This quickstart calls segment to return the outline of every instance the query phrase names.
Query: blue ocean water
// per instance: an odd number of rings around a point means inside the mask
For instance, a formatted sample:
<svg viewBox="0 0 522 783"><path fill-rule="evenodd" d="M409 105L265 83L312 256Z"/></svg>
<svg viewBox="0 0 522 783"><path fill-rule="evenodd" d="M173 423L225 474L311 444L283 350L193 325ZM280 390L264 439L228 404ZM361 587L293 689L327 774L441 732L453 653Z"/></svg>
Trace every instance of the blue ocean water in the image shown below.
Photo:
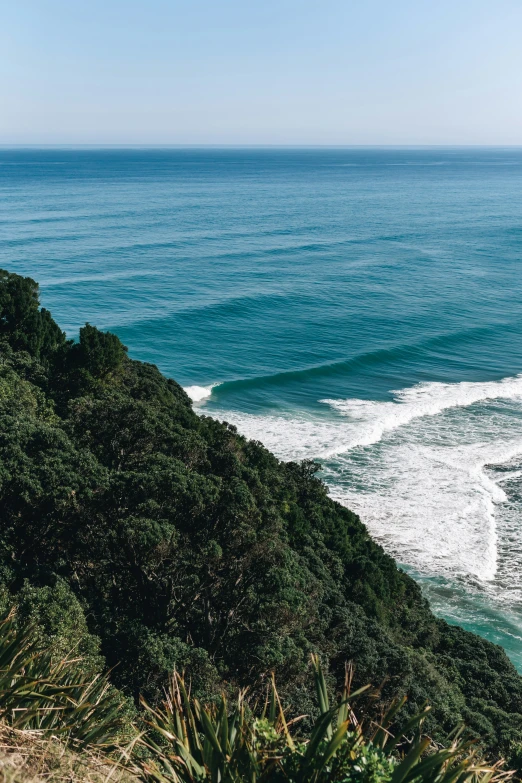
<svg viewBox="0 0 522 783"><path fill-rule="evenodd" d="M0 149L0 266L39 280L42 302L73 338L86 321L118 333L134 357L153 362L188 388L197 408L233 423L286 459L313 457L320 461L332 495L359 512L376 539L419 581L437 613L503 645L522 670L522 286L520 271L522 243L522 149L49 149Z"/></svg>

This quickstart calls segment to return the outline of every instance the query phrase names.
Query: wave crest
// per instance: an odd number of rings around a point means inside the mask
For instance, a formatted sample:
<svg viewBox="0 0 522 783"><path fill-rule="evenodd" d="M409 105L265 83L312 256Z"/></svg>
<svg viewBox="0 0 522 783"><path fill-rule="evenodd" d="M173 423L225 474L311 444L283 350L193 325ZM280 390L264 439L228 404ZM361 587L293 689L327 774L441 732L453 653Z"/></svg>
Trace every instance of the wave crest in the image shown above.
<svg viewBox="0 0 522 783"><path fill-rule="evenodd" d="M184 390L193 402L196 403L201 402L211 396L214 385L206 387L194 385L192 386L184 387Z"/></svg>

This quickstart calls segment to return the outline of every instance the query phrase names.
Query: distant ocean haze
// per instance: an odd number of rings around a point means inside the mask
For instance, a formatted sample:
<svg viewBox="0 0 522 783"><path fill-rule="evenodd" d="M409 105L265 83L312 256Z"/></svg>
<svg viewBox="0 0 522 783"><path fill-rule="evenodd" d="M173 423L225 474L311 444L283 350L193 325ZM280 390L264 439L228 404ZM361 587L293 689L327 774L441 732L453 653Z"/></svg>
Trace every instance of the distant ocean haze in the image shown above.
<svg viewBox="0 0 522 783"><path fill-rule="evenodd" d="M120 335L133 357L153 362L185 386L202 412L236 424L241 432L262 441L283 459L318 458L333 496L360 513L372 534L419 580L437 613L503 645L516 664L522 669L522 292L520 269L522 242L522 149L90 149L0 150L0 266L33 277L41 283L42 302L73 338L86 320Z"/></svg>

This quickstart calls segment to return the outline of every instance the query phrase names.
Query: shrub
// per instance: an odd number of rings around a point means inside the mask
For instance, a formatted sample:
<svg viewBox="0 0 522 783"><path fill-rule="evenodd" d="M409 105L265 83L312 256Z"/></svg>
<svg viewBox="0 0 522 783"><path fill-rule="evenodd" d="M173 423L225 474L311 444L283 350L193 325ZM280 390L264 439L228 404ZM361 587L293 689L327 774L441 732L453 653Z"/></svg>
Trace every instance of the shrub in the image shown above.
<svg viewBox="0 0 522 783"><path fill-rule="evenodd" d="M52 318L50 312L44 308L39 309L38 284L30 278L12 274L4 270L0 270L0 335L13 349L27 351L32 355L44 361L49 359L55 352L65 344L65 335L59 328Z"/></svg>

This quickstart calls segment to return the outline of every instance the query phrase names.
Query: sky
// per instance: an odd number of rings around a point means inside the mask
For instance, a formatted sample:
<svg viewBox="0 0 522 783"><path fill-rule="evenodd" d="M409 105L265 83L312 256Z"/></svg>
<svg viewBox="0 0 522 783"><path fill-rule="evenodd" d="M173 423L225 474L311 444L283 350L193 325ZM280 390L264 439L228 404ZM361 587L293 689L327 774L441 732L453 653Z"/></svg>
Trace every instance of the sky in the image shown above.
<svg viewBox="0 0 522 783"><path fill-rule="evenodd" d="M3 0L0 29L0 144L277 145L522 145L522 0L181 0Z"/></svg>

